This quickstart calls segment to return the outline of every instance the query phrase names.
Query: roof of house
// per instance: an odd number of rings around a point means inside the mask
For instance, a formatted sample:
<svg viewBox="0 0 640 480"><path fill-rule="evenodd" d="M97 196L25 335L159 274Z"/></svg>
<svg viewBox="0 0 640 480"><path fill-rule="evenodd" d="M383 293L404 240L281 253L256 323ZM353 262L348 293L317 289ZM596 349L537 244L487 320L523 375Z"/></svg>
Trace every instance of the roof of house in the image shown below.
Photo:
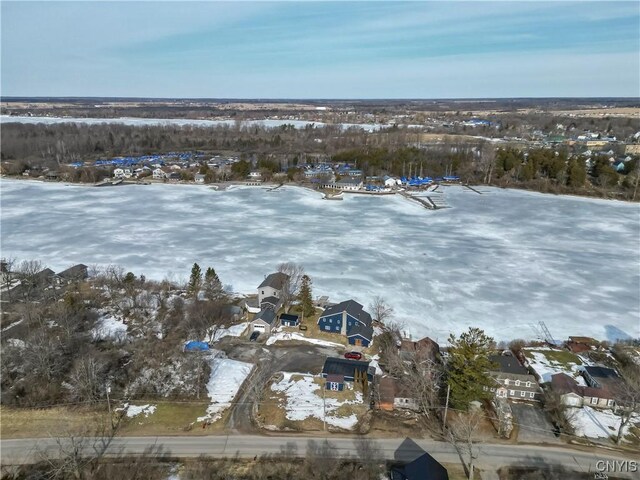
<svg viewBox="0 0 640 480"><path fill-rule="evenodd" d="M327 375L334 374L342 375L346 377L355 377L355 370L368 373L369 367L369 362L352 360L343 358L331 357L327 357L323 367L322 373Z"/></svg>
<svg viewBox="0 0 640 480"><path fill-rule="evenodd" d="M262 300L261 304L266 303L276 306L280 301L277 297L273 296L268 296L270 297L266 297Z"/></svg>
<svg viewBox="0 0 640 480"><path fill-rule="evenodd" d="M284 313L280 315L280 319L286 321L298 321L299 317L298 315Z"/></svg>
<svg viewBox="0 0 640 480"><path fill-rule="evenodd" d="M588 345L595 344L594 345L599 343L597 340L591 337L577 336L569 336L569 341L577 343L581 343L588 344Z"/></svg>
<svg viewBox="0 0 640 480"><path fill-rule="evenodd" d="M362 180L358 178L354 177L345 177L338 181L337 184L343 184L356 185L362 183Z"/></svg>
<svg viewBox="0 0 640 480"><path fill-rule="evenodd" d="M276 315L274 311L270 309L263 309L254 317L253 321L261 320L270 325L275 321Z"/></svg>
<svg viewBox="0 0 640 480"><path fill-rule="evenodd" d="M428 337L425 337L417 341L414 341L410 339L405 339L401 340L400 349L401 351L412 352L417 352L430 349L434 352L439 352L439 345L433 340Z"/></svg>
<svg viewBox="0 0 640 480"><path fill-rule="evenodd" d="M363 325L357 322L349 331L346 337L350 337L358 335L370 341L372 340L373 336L373 327L369 325Z"/></svg>
<svg viewBox="0 0 640 480"><path fill-rule="evenodd" d="M570 393L574 393L582 396L582 389L575 379L564 373L558 373L551 376L551 385L552 389L557 391L563 394Z"/></svg>
<svg viewBox="0 0 640 480"><path fill-rule="evenodd" d="M591 377L596 378L605 379L609 378L614 379L620 378L614 369L609 368L597 366L585 366L584 371L588 373Z"/></svg>
<svg viewBox="0 0 640 480"><path fill-rule="evenodd" d="M489 357L490 360L498 365L491 371L499 371L505 373L519 375L530 375L526 368L521 365L515 356L511 355L493 355Z"/></svg>
<svg viewBox="0 0 640 480"><path fill-rule="evenodd" d="M357 319L366 325L371 325L372 321L370 314L364 310L362 305L353 300L348 300L328 307L323 313L320 318L327 316L332 315L346 311L347 314Z"/></svg>
<svg viewBox="0 0 640 480"><path fill-rule="evenodd" d="M88 267L83 264L77 264L57 274L61 277L65 279L82 279L87 278L88 274Z"/></svg>
<svg viewBox="0 0 640 480"><path fill-rule="evenodd" d="M343 383L344 381L344 375L336 374L328 374L326 378L326 382Z"/></svg>
<svg viewBox="0 0 640 480"><path fill-rule="evenodd" d="M257 288L268 287L266 286L273 288L277 290L281 290L284 286L289 278L289 276L282 272L274 272L276 273L269 274Z"/></svg>
<svg viewBox="0 0 640 480"><path fill-rule="evenodd" d="M404 465L391 466L391 480L421 480L425 479L434 480L449 480L447 469L440 464L440 463L426 452L414 460Z"/></svg>

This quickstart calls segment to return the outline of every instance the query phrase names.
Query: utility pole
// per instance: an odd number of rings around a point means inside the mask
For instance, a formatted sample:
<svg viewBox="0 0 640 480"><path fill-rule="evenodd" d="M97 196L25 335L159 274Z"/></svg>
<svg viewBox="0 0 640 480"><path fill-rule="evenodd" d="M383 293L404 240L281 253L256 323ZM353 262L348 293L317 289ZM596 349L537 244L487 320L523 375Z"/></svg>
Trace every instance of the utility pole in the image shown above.
<svg viewBox="0 0 640 480"><path fill-rule="evenodd" d="M113 429L113 420L110 402L109 394L111 390L111 387L108 385L106 385L106 394L108 406L109 416L109 418Z"/></svg>
<svg viewBox="0 0 640 480"><path fill-rule="evenodd" d="M325 393L327 381L325 377L324 379L324 383L322 391L323 391L323 430L326 431L326 400Z"/></svg>
<svg viewBox="0 0 640 480"><path fill-rule="evenodd" d="M450 386L451 385L447 384L447 391L445 407L443 421L443 433L446 427L447 414L449 401L450 391Z"/></svg>

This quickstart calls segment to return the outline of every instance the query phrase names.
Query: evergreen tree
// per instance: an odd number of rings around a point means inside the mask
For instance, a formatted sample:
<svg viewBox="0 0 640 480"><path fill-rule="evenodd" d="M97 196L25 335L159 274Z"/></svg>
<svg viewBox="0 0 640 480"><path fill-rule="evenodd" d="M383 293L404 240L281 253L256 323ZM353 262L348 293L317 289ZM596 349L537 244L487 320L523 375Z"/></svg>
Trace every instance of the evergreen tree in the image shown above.
<svg viewBox="0 0 640 480"><path fill-rule="evenodd" d="M312 284L310 277L307 275L303 275L301 279L301 284L299 294L299 298L304 316L308 317L312 316L315 312L312 299L311 282Z"/></svg>
<svg viewBox="0 0 640 480"><path fill-rule="evenodd" d="M449 360L447 366L447 376L450 389L450 398L452 407L467 410L471 401L491 398L490 387L494 387L494 381L487 373L493 365L488 357L494 345L494 340L485 334L483 330L469 327L469 331L462 333L458 339L452 334L449 339Z"/></svg>
<svg viewBox="0 0 640 480"><path fill-rule="evenodd" d="M188 291L189 295L197 299L199 293L202 287L202 274L200 266L195 262L192 268L189 282L188 287Z"/></svg>
<svg viewBox="0 0 640 480"><path fill-rule="evenodd" d="M212 267L208 267L205 273L204 281L205 297L209 300L214 300L220 298L223 294L223 288L220 280L216 272Z"/></svg>
<svg viewBox="0 0 640 480"><path fill-rule="evenodd" d="M584 160L580 159L573 159L569 162L568 169L567 184L572 187L580 187L584 186L586 179L586 169L584 164Z"/></svg>

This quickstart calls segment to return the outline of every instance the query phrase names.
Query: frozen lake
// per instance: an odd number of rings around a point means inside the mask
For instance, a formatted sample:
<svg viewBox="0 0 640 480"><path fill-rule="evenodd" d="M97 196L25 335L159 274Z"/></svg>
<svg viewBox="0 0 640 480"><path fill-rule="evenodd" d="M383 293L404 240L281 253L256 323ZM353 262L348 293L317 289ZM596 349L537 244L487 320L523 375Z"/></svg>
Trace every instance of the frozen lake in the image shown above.
<svg viewBox="0 0 640 480"><path fill-rule="evenodd" d="M497 189L483 189L483 196L457 186L443 189L450 210L429 211L399 196L373 197L347 194L344 201L324 201L319 193L287 186L270 193L259 187L236 187L221 193L204 186L182 185L125 186L101 188L5 179L0 182L2 256L39 260L57 271L74 263L122 265L125 269L152 278L186 279L194 262L215 268L223 282L239 292L251 292L281 261L301 262L313 280L314 295L329 295L333 302L353 298L367 306L374 295L381 295L395 308L396 318L415 336L429 335L444 343L450 332L458 333L470 326L480 326L497 339L536 338L534 326L543 320L557 340L570 335L587 335L609 340L640 336L640 205Z"/></svg>
<svg viewBox="0 0 640 480"><path fill-rule="evenodd" d="M47 117L13 116L1 115L0 123L4 124L9 123L36 124L54 125L58 124L69 123L88 125L96 125L117 124L131 126L177 126L212 127L227 126L232 127L236 124L236 120L230 119L213 120L195 119L161 119L128 117L114 118L86 118L64 117ZM258 126L268 128L276 128L286 125L292 125L297 129L302 129L308 126L323 127L330 125L325 123L300 120L274 119L264 119L262 120L246 120L239 122L242 127ZM362 124L341 123L337 125L344 129L353 127L372 132L392 125L370 124ZM410 128L421 128L421 125L409 125Z"/></svg>

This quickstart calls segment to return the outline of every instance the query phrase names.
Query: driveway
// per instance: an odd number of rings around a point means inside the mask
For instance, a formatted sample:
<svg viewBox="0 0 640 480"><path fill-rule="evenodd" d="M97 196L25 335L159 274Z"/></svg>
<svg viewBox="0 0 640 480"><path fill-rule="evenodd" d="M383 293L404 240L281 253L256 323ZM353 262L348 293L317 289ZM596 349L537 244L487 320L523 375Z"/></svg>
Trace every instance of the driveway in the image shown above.
<svg viewBox="0 0 640 480"><path fill-rule="evenodd" d="M560 443L559 439L553 434L554 428L550 420L540 406L522 403L510 403L514 416L514 422L518 424L518 442L527 443Z"/></svg>

